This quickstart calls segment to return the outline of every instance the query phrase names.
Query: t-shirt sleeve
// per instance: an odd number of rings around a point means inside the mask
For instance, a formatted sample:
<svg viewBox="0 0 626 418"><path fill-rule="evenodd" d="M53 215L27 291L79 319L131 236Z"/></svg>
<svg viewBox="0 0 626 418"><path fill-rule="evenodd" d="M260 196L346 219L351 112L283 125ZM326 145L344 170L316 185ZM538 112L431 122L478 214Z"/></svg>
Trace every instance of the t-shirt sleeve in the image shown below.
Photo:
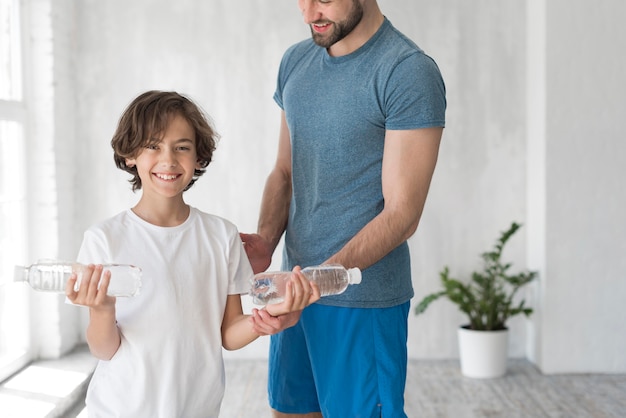
<svg viewBox="0 0 626 418"><path fill-rule="evenodd" d="M84 233L83 240L76 258L76 261L82 264L102 264L111 262L109 253L104 236L101 232L92 227Z"/></svg>
<svg viewBox="0 0 626 418"><path fill-rule="evenodd" d="M299 61L312 48L312 42L303 41L289 47L285 52L281 60L278 72L276 84L276 89L273 96L274 100L279 107L284 110L283 91L287 79Z"/></svg>
<svg viewBox="0 0 626 418"><path fill-rule="evenodd" d="M445 112L446 108L445 85L439 69L435 62L428 56L420 53L415 53L402 60L392 71L385 89L386 129L391 130L403 130L445 126Z"/></svg>
<svg viewBox="0 0 626 418"><path fill-rule="evenodd" d="M273 98L275 102L280 108L284 110L283 95L283 89L286 77L286 65L288 57L288 51L283 57L281 61L277 77L276 85L276 89L274 93Z"/></svg>
<svg viewBox="0 0 626 418"><path fill-rule="evenodd" d="M228 288L228 294L245 294L249 292L250 282L254 274L250 263L238 233L237 233L231 238L230 243L229 272L230 274Z"/></svg>

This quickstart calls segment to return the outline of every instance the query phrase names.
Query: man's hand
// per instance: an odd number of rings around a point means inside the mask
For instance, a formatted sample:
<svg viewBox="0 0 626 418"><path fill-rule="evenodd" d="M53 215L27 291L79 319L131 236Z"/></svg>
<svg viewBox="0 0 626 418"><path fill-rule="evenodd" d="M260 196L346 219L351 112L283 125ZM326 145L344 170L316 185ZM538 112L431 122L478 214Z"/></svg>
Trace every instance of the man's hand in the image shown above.
<svg viewBox="0 0 626 418"><path fill-rule="evenodd" d="M270 243L258 234L250 234L240 233L240 236L243 242L245 250L252 267L254 274L255 274L265 271L270 266L273 249Z"/></svg>

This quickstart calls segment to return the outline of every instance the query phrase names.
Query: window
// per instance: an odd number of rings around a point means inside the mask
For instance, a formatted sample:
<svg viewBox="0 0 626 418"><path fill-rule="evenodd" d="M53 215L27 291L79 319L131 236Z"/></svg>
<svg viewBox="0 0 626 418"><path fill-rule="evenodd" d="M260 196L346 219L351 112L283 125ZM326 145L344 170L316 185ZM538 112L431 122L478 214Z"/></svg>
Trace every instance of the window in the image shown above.
<svg viewBox="0 0 626 418"><path fill-rule="evenodd" d="M12 284L14 265L25 260L26 242L26 223L25 140L24 129L26 116L23 98L21 25L19 0L0 0L0 381L26 364L30 359L28 351L29 341L28 295L24 286Z"/></svg>
<svg viewBox="0 0 626 418"><path fill-rule="evenodd" d="M19 1L17 0L0 0L0 65L2 77L0 77L0 99L5 100L20 100L22 96L21 67L21 47Z"/></svg>

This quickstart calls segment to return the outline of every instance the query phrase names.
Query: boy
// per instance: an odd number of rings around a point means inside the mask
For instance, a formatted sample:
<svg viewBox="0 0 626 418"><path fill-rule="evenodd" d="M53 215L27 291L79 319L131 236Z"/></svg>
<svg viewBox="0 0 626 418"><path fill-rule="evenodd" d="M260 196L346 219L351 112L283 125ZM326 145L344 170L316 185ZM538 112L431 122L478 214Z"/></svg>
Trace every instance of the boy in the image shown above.
<svg viewBox="0 0 626 418"><path fill-rule="evenodd" d="M82 279L80 289L74 291L75 274L68 283L65 294L72 303L89 307L90 318L86 336L91 353L100 359L89 387L86 400L89 416L144 417L217 417L224 391L224 372L221 347L230 350L241 348L258 337L249 315L243 315L240 297L249 287L248 280L253 274L235 225L221 218L202 212L186 204L182 196L204 172L211 160L216 143L216 134L199 108L187 98L174 92L149 91L136 98L124 112L111 142L117 167L130 173L133 192L142 188L142 196L134 207L87 229L77 260L84 263L123 263L137 265L144 271L141 293L133 298L116 298L105 295L111 275L99 265L90 264ZM267 333L272 333L288 326L276 316L299 311L319 298L319 290L294 268L295 274L289 284L291 291L283 304L268 306L262 314L255 310L253 314L257 321L265 321Z"/></svg>

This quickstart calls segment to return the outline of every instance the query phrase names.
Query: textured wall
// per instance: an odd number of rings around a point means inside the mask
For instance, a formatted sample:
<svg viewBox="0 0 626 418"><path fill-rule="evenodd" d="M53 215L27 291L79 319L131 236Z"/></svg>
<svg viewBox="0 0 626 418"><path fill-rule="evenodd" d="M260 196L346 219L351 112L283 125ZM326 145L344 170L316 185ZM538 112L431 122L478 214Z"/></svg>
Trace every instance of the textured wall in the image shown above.
<svg viewBox="0 0 626 418"><path fill-rule="evenodd" d="M75 184L76 218L64 247L70 255L77 251L85 227L133 205L139 197L131 192L124 173L114 168L109 141L120 113L134 96L147 89L172 89L191 95L213 118L222 138L209 171L187 194L189 204L233 220L242 231L254 231L264 180L275 158L279 111L272 98L279 59L287 46L309 35L294 1L249 0L244 7L233 1L86 1L74 2L73 19L74 38L67 41L74 73L74 100L66 100L75 117L74 173L59 182ZM538 167L528 166L527 145L529 115L527 111L527 40L535 22L526 20L526 5L544 1L509 2L450 0L380 0L381 8L396 27L408 35L438 62L447 85L449 106L439 162L417 236L410 239L416 299L438 288L438 272L447 264L456 276L466 276L480 265L479 254L490 248L498 234L514 220L526 223L529 204L537 201L527 186L528 173ZM602 317L615 327L613 309L620 309L612 286L623 270L612 262L622 248L623 233L602 234L594 222L605 228L618 222L618 207L625 203L619 149L614 148L617 136L624 134L624 126L614 123L617 111L597 112L597 105L618 106L623 112L623 96L612 92L613 81L597 79L603 89L580 91L592 99L587 108L575 107L578 91L567 87L595 68L591 59L575 73L567 73L578 52L567 11L570 2L552 2L548 20L550 34L548 75L550 119L539 148L547 151L548 168L538 180L550 192L549 204L538 209L548 224L548 233L531 235L536 242L526 241L532 224L513 239L505 255L519 268L525 267L527 248L545 248L535 259L544 274L550 273L530 296L540 310L531 326L521 319L512 322L510 356L525 356L528 344L533 357L549 368L557 348L562 359L557 370L626 368L610 344L610 330L593 320L598 309L607 308ZM452 305L441 301L421 317L410 316L409 354L417 358L456 357L456 327L465 320ZM585 333L582 329L572 338L565 332L572 321L594 329L595 345L584 344L579 353L570 356L563 347L581 343ZM584 166L589 174L601 167L599 177L589 177L576 168L589 138L604 140ZM563 201L560 193L576 191L578 183L585 186L589 199L570 217L570 206L580 203L575 192ZM595 215L592 224L585 215L595 213L594 198L603 199L611 195L608 216ZM263 340L229 356L264 356L267 342ZM619 33L616 27L597 36L585 32L590 50L598 46L595 42ZM584 23L587 6L578 0L574 16ZM608 56L617 49L607 46L592 55L593 60ZM600 31L599 16L612 17L605 5L592 20ZM581 316L575 309L586 298L593 300ZM598 269L605 279L588 279ZM591 362L585 357L592 350L599 350ZM564 331L547 336L546 331L558 328ZM593 247L591 264L583 262ZM581 222L586 235L578 234ZM616 81L623 94L624 82ZM608 93L611 103L601 102ZM610 75L622 74L612 67ZM556 111L565 103L564 114ZM568 147L573 136L575 148ZM617 0L602 3L621 4Z"/></svg>
<svg viewBox="0 0 626 418"><path fill-rule="evenodd" d="M275 157L279 112L271 97L280 58L286 46L309 35L294 1L268 4L260 0L250 2L244 11L231 2L150 2L151 12L145 12L145 2L79 2L76 15L77 125L79 154L98 158L81 158L78 184L86 215L78 217L79 230L133 204L137 198L129 190L124 173L117 171L111 161L108 141L121 111L136 94L147 89L173 89L190 94L211 114L222 136L213 165L188 195L189 203L232 220L244 231L255 230L262 186ZM449 108L440 161L420 229L412 241L416 294L422 295L438 286L438 271L446 263L461 275L478 264L478 256L512 220L524 221L524 55L518 51L523 49L523 5L511 4L488 8L457 2L380 2L389 19L438 61L447 84ZM411 354L420 357L450 357L456 355L455 324L463 320L444 302L420 318L411 317ZM513 336L512 355L523 356L523 327ZM523 261L523 238L521 234L515 250L512 245L511 256Z"/></svg>

